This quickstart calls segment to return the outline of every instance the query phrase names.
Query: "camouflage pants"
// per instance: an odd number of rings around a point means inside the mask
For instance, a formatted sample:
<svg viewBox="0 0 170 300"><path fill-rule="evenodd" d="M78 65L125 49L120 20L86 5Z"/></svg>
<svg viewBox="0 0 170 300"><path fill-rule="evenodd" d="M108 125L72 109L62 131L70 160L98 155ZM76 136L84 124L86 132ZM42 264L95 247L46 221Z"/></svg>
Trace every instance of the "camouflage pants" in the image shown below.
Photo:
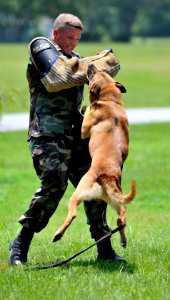
<svg viewBox="0 0 170 300"><path fill-rule="evenodd" d="M23 214L19 220L19 223L26 227L31 228L36 232L40 231L44 228L55 211L60 201L63 196L68 184L69 179L75 187L76 187L81 177L85 174L89 167L91 160L88 149L88 140L83 141L79 139L75 140L70 136L67 136L59 133L55 138L49 137L32 138L29 142L29 145L33 160L34 167L38 176L41 181L41 186L32 197L29 209ZM84 202L84 206L88 225L89 223L92 237L98 239L110 230L106 221L106 209L107 205L102 201L97 201L93 200L89 202Z"/></svg>

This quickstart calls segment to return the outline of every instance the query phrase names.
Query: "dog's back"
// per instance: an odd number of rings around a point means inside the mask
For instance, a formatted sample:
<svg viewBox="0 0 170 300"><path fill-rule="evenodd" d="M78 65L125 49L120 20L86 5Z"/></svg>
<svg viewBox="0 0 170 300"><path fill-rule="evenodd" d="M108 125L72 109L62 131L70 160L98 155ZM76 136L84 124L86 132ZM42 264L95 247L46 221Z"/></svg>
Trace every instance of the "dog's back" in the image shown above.
<svg viewBox="0 0 170 300"><path fill-rule="evenodd" d="M92 102L90 109L91 118L93 121L90 126L91 126L89 133L90 140L89 145L89 149L92 159L92 167L98 165L97 171L100 176L103 172L109 176L114 175L120 178L122 166L128 154L129 137L128 120L125 112L122 105L121 92L117 86L115 81L108 75L104 73L100 72L98 76L98 81L100 76L101 77L99 82L103 82L100 85L100 92L97 88L96 84L94 89L93 83L90 88L90 98ZM82 127L85 125L86 127L86 114Z"/></svg>

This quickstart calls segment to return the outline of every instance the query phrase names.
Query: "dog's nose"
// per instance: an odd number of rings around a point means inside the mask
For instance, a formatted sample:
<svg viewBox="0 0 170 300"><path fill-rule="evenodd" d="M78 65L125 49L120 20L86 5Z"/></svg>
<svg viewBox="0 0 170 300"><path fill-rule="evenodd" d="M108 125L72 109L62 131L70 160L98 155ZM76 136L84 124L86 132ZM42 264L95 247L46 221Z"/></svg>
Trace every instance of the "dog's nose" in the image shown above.
<svg viewBox="0 0 170 300"><path fill-rule="evenodd" d="M89 64L88 67L88 72L93 70L94 66L94 64Z"/></svg>
<svg viewBox="0 0 170 300"><path fill-rule="evenodd" d="M98 71L94 64L89 64L87 69L87 73L88 79L92 79L92 78L97 71Z"/></svg>
<svg viewBox="0 0 170 300"><path fill-rule="evenodd" d="M87 73L88 79L92 79L93 75L93 66L95 65L91 64L89 66L88 64Z"/></svg>

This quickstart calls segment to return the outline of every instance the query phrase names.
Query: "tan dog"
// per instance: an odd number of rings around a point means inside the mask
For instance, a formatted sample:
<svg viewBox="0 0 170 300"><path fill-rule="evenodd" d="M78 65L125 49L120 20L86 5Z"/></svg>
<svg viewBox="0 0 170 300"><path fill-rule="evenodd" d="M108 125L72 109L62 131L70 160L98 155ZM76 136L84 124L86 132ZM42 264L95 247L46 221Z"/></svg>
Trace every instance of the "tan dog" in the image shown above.
<svg viewBox="0 0 170 300"><path fill-rule="evenodd" d="M136 185L135 181L132 182L131 191L127 194L123 194L121 190L121 174L123 163L127 157L128 153L129 136L128 127L128 122L126 114L122 106L121 92L126 92L126 89L119 83L114 80L107 74L98 70L94 65L90 65L87 72L89 81L90 97L91 105L86 109L82 126L81 136L83 140L90 137L89 145L89 149L92 160L91 166L87 173L81 179L69 202L69 213L63 225L58 229L53 238L53 242L60 239L77 214L77 206L83 201L89 201L93 199L103 200L116 210L118 214L117 224L120 225L125 223L126 213L125 205L134 199L136 192ZM121 246L126 247L127 243L127 239L123 228L120 233L121 237Z"/></svg>

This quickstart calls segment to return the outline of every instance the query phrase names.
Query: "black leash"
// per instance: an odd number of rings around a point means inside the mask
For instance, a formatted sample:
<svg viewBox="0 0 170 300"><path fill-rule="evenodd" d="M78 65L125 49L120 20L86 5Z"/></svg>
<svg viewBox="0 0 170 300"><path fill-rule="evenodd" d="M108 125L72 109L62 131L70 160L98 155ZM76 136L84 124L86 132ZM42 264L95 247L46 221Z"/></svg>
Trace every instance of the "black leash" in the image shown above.
<svg viewBox="0 0 170 300"><path fill-rule="evenodd" d="M108 237L121 230L125 227L125 224L123 224L112 230L97 241L85 249L77 253L71 257L65 260L58 262L48 265L40 266L33 267L32 269L35 270L47 269L56 267L61 266L67 263L76 257L85 252L103 240Z"/></svg>

